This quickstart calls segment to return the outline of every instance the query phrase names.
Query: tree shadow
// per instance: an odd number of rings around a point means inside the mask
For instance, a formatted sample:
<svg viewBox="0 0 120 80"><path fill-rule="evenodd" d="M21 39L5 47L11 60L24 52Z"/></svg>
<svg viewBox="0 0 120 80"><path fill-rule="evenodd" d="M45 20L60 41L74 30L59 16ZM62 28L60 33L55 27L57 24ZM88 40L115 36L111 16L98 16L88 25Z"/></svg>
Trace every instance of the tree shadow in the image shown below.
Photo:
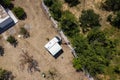
<svg viewBox="0 0 120 80"><path fill-rule="evenodd" d="M76 0L68 6L72 7L77 6L79 3L80 5L80 1L78 0Z"/></svg>
<svg viewBox="0 0 120 80"><path fill-rule="evenodd" d="M40 72L40 69L38 67L38 62L32 58L34 57L32 56L30 56L27 52L21 51L24 53L20 55L21 57L20 61L20 65L22 70L26 67L24 66L27 65L27 71L30 73L34 72L32 71L36 71Z"/></svg>
<svg viewBox="0 0 120 80"><path fill-rule="evenodd" d="M19 17L20 20L25 20L27 17L27 15L25 11L23 15L20 19Z"/></svg>
<svg viewBox="0 0 120 80"><path fill-rule="evenodd" d="M1 45L0 47L0 56L3 56L4 54L4 49Z"/></svg>

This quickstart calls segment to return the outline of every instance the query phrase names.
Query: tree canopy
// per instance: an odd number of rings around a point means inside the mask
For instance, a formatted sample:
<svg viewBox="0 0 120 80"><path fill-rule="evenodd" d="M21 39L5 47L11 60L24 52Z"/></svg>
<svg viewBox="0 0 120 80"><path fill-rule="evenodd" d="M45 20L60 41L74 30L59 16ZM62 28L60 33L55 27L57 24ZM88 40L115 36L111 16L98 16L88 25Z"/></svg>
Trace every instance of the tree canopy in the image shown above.
<svg viewBox="0 0 120 80"><path fill-rule="evenodd" d="M1 0L0 3L2 5L5 7L10 7L11 5L11 0Z"/></svg>
<svg viewBox="0 0 120 80"><path fill-rule="evenodd" d="M78 57L77 61L75 58L73 65L76 69L76 70L80 70L81 68L81 67L87 71L93 76L95 76L97 74L103 74L105 70L104 70L108 65L109 67L110 62L109 61L112 57L112 55L115 50L115 45L117 45L113 42L115 41L108 40L103 32L97 29L94 29L88 33L87 37L80 36L76 36L75 39L74 37L72 43L78 56Z"/></svg>
<svg viewBox="0 0 120 80"><path fill-rule="evenodd" d="M71 7L75 6L80 3L80 1L78 0L65 0L65 2L69 4L70 8Z"/></svg>
<svg viewBox="0 0 120 80"><path fill-rule="evenodd" d="M61 10L62 6L61 2L57 1L55 2L53 2L55 3L51 5L50 10L52 16L55 20L59 21L62 15L62 8Z"/></svg>
<svg viewBox="0 0 120 80"><path fill-rule="evenodd" d="M114 17L113 15L113 19L111 20L111 24L116 27L119 28L120 28L120 11L116 13Z"/></svg>
<svg viewBox="0 0 120 80"><path fill-rule="evenodd" d="M5 70L1 68L0 69L0 80L13 80L14 76L13 77L12 72Z"/></svg>
<svg viewBox="0 0 120 80"><path fill-rule="evenodd" d="M19 7L14 7L13 10L14 14L19 18L17 19L23 20L21 19L25 19L26 15L26 14L23 8Z"/></svg>
<svg viewBox="0 0 120 80"><path fill-rule="evenodd" d="M8 42L15 47L16 47L17 43L17 41L14 36L12 36L10 35L7 39Z"/></svg>
<svg viewBox="0 0 120 80"><path fill-rule="evenodd" d="M49 7L51 7L54 3L56 0L44 0L45 5Z"/></svg>
<svg viewBox="0 0 120 80"><path fill-rule="evenodd" d="M78 34L79 32L78 24L77 23L76 19L72 13L68 11L65 11L62 16L60 24L61 29L64 31L67 36L71 37Z"/></svg>
<svg viewBox="0 0 120 80"><path fill-rule="evenodd" d="M83 10L82 13L81 17L79 19L80 22L82 27L84 28L87 27L91 27L91 28L95 27L100 26L99 19L100 21L100 16L98 14L94 13L94 11L90 9L88 10Z"/></svg>
<svg viewBox="0 0 120 80"><path fill-rule="evenodd" d="M120 9L120 0L105 0L105 1L103 5L104 8L109 11L119 11Z"/></svg>

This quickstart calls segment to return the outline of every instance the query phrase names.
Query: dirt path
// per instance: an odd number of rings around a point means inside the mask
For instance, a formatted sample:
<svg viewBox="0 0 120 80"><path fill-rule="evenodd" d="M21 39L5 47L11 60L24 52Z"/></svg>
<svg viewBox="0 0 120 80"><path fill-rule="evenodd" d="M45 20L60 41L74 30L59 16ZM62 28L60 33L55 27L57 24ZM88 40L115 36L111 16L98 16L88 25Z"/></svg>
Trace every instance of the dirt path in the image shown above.
<svg viewBox="0 0 120 80"><path fill-rule="evenodd" d="M54 70L55 68L58 76L54 79L57 80L81 80L79 79L87 80L83 74L84 73L77 73L73 67L72 66L72 62L73 56L70 51L68 47L66 45L62 45L64 53L60 55L57 59L55 59L45 50L44 45L48 42L47 39L47 38L51 39L55 36L58 35L55 29L53 28L51 23L50 20L48 20L41 8L41 0L16 0L13 2L15 5L16 6L20 6L24 9L27 14L27 19L23 21L19 21L19 22L15 27L16 31L20 31L18 29L25 24L29 24L31 26L30 29L30 38L26 39L20 38L17 37L18 33L15 34L15 36L18 40L18 46L15 48L13 47L5 41L3 41L4 46L5 50L5 54L4 57L0 57L0 67L4 68L13 72L13 73L16 77L15 80L49 80L42 77L41 74L42 72L47 73L48 73L48 71L54 68ZM32 74L28 73L26 69L25 70L21 70L19 65L20 61L20 55L22 52L21 50L22 48L27 51L31 55L33 55L33 58L38 61L39 67L41 71L40 73L38 72L33 72Z"/></svg>

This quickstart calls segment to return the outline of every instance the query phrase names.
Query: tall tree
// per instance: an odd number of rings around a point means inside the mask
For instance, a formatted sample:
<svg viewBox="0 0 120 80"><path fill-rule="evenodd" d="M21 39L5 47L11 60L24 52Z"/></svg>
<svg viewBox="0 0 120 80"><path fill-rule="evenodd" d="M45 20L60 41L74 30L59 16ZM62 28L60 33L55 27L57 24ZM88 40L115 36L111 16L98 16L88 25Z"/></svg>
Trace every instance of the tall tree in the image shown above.
<svg viewBox="0 0 120 80"><path fill-rule="evenodd" d="M105 0L104 4L103 2L103 6L106 10L113 11L119 11L120 9L120 0Z"/></svg>
<svg viewBox="0 0 120 80"><path fill-rule="evenodd" d="M84 28L87 27L91 27L91 28L95 27L100 26L99 19L100 21L100 16L97 14L91 9L87 10L83 10L82 13L81 17L79 19L80 22L82 27Z"/></svg>
<svg viewBox="0 0 120 80"><path fill-rule="evenodd" d="M78 0L65 0L65 2L67 2L71 8L72 7L77 5L81 2Z"/></svg>
<svg viewBox="0 0 120 80"><path fill-rule="evenodd" d="M65 11L62 16L60 24L61 29L64 31L67 36L72 37L75 35L77 35L79 33L79 29L75 16L70 12L69 11Z"/></svg>

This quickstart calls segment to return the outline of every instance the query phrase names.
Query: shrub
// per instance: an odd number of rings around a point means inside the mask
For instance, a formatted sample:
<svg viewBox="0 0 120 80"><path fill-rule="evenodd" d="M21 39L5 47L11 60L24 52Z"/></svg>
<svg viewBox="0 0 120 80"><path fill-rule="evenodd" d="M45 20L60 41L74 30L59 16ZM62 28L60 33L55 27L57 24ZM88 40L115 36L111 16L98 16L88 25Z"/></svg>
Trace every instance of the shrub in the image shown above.
<svg viewBox="0 0 120 80"><path fill-rule="evenodd" d="M79 34L79 28L76 20L74 16L71 12L67 11L65 11L62 16L60 24L61 29L64 31L67 36L72 37L75 35Z"/></svg>
<svg viewBox="0 0 120 80"><path fill-rule="evenodd" d="M52 16L55 20L59 21L62 15L62 9L61 11L62 3L61 5L60 1L58 1L54 2L54 4L50 7L50 11Z"/></svg>
<svg viewBox="0 0 120 80"><path fill-rule="evenodd" d="M110 22L112 21L112 15L111 14L107 17L107 21Z"/></svg>
<svg viewBox="0 0 120 80"><path fill-rule="evenodd" d="M120 65L116 65L118 66L115 66L114 71L115 73L120 74Z"/></svg>
<svg viewBox="0 0 120 80"><path fill-rule="evenodd" d="M118 28L120 28L120 11L116 13L111 22L112 25Z"/></svg>
<svg viewBox="0 0 120 80"><path fill-rule="evenodd" d="M12 45L16 46L17 45L17 41L13 36L9 36L7 39L8 42Z"/></svg>
<svg viewBox="0 0 120 80"><path fill-rule="evenodd" d="M94 13L94 11L90 9L88 10L83 10L82 13L81 17L79 19L80 22L82 27L84 28L87 27L91 27L91 28L95 27L100 26L99 19L100 21L100 16L98 14Z"/></svg>
<svg viewBox="0 0 120 80"><path fill-rule="evenodd" d="M15 7L14 9L13 7L13 11L18 18L19 19L21 20L26 18L26 14L23 8L19 7Z"/></svg>
<svg viewBox="0 0 120 80"><path fill-rule="evenodd" d="M0 80L13 80L14 76L13 77L12 72L5 70L0 68Z"/></svg>
<svg viewBox="0 0 120 80"><path fill-rule="evenodd" d="M72 7L78 5L80 3L79 0L65 0L65 2L67 2L71 8Z"/></svg>
<svg viewBox="0 0 120 80"><path fill-rule="evenodd" d="M120 0L105 0L105 2L103 4L103 8L104 8L109 11L119 11L120 9Z"/></svg>
<svg viewBox="0 0 120 80"><path fill-rule="evenodd" d="M51 7L54 3L56 0L44 0L45 5L49 7Z"/></svg>
<svg viewBox="0 0 120 80"><path fill-rule="evenodd" d="M23 27L21 27L20 30L20 34L22 34L24 38L26 38L30 36L28 31Z"/></svg>
<svg viewBox="0 0 120 80"><path fill-rule="evenodd" d="M2 5L7 8L8 7L10 7L12 3L11 4L11 0L1 0L0 3Z"/></svg>
<svg viewBox="0 0 120 80"><path fill-rule="evenodd" d="M82 70L82 66L79 58L74 58L73 61L73 67L78 71Z"/></svg>

